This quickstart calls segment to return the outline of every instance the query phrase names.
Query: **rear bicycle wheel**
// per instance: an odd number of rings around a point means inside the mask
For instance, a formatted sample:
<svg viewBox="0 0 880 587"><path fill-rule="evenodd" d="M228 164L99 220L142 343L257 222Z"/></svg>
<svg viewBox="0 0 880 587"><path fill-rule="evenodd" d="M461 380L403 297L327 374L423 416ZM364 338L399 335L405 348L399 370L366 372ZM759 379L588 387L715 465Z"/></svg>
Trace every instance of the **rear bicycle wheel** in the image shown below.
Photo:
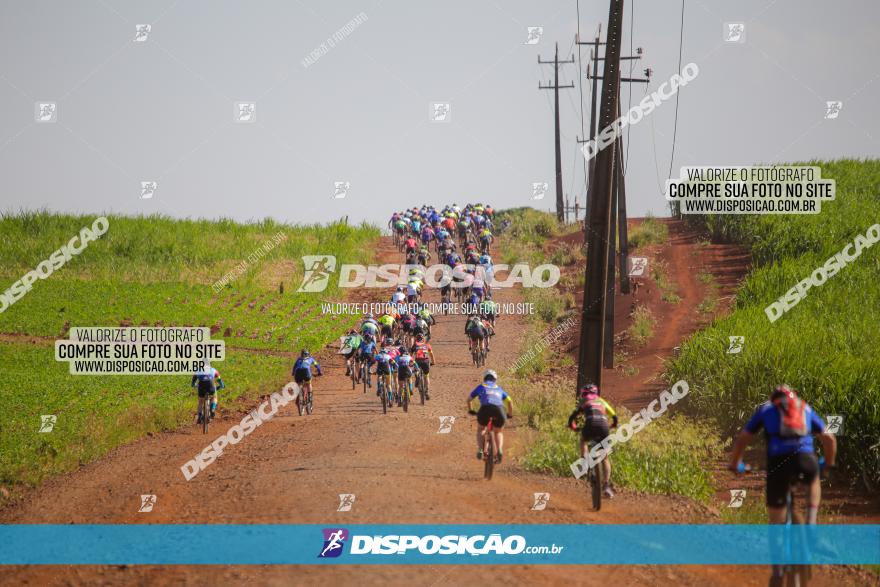
<svg viewBox="0 0 880 587"><path fill-rule="evenodd" d="M407 379L405 384L402 390L402 406L404 412L408 412L409 402L409 397L411 394L411 380Z"/></svg>
<svg viewBox="0 0 880 587"><path fill-rule="evenodd" d="M306 407L307 411L307 412L310 416L313 412L313 393L311 389L311 387L309 390Z"/></svg>
<svg viewBox="0 0 880 587"><path fill-rule="evenodd" d="M600 463L590 469L590 484L593 508L595 511L599 511L601 507L602 492L603 486L602 480L603 474L603 465Z"/></svg>
<svg viewBox="0 0 880 587"><path fill-rule="evenodd" d="M366 394L367 389L368 385L369 375L369 364L365 363L364 362L362 382L363 386L363 393Z"/></svg>
<svg viewBox="0 0 880 587"><path fill-rule="evenodd" d="M387 414L388 402L388 394L384 386L377 383L379 385L381 400L382 404L383 414Z"/></svg>
<svg viewBox="0 0 880 587"><path fill-rule="evenodd" d="M418 385L420 397L420 404L423 405L425 404L426 390L426 386L424 374L420 374L418 381Z"/></svg>
<svg viewBox="0 0 880 587"><path fill-rule="evenodd" d="M301 388L299 396L296 401L297 405L297 408L299 416L303 416L305 410L306 396L306 391L302 386Z"/></svg>
<svg viewBox="0 0 880 587"><path fill-rule="evenodd" d="M200 410L202 421L202 426L203 434L207 434L209 429L209 424L210 416L208 402L207 397L204 397L199 400L200 406L199 410Z"/></svg>
<svg viewBox="0 0 880 587"><path fill-rule="evenodd" d="M484 432L486 439L484 442L484 478L487 480L491 480L493 475L495 462L494 439L491 429L487 428Z"/></svg>

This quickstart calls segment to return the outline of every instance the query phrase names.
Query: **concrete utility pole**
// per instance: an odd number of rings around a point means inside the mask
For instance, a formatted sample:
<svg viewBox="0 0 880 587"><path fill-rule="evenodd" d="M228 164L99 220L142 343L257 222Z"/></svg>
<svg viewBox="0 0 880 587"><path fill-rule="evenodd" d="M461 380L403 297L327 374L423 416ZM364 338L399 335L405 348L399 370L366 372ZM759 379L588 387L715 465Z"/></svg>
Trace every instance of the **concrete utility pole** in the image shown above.
<svg viewBox="0 0 880 587"><path fill-rule="evenodd" d="M556 212L557 218L560 223L564 223L564 210L565 204L563 199L562 186L561 154L560 147L560 122L559 99L559 89L574 88L574 83L560 87L558 75L560 64L565 64L574 63L574 59L573 54L571 60L559 61L558 56L558 44L557 42L554 59L551 61L543 61L538 57L538 64L554 64L554 81L553 85L542 86L539 81L539 89L554 89L555 117L555 157L556 179Z"/></svg>
<svg viewBox="0 0 880 587"><path fill-rule="evenodd" d="M596 154L595 171L591 188L592 196L586 234L587 252L579 357L578 389L588 381L601 386L603 357L604 353L606 300L608 296L608 266L613 188L617 151L616 141ZM618 111L618 89L620 81L620 53L624 0L610 0L599 127L605 128L613 123ZM613 276L610 294L613 295Z"/></svg>

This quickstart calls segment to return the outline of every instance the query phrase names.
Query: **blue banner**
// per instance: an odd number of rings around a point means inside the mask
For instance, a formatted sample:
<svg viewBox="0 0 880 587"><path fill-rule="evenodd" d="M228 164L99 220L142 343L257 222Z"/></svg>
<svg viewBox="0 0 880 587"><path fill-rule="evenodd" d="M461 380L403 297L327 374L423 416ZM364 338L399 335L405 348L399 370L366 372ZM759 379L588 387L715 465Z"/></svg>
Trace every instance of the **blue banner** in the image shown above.
<svg viewBox="0 0 880 587"><path fill-rule="evenodd" d="M286 564L658 564L723 564L746 565L787 564L880 564L880 525L769 526L765 525L331 525L138 525L0 525L0 564L160 564Z"/></svg>

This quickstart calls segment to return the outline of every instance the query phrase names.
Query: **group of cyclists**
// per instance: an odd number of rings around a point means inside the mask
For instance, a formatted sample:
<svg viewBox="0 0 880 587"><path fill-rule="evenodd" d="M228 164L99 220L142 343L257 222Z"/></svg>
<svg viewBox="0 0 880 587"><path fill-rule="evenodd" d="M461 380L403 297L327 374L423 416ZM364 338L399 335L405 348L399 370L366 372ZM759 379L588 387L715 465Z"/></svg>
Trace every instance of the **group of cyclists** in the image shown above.
<svg viewBox="0 0 880 587"><path fill-rule="evenodd" d="M371 373L377 374L377 396L381 387L397 393L419 375L429 382L430 369L436 362L436 354L430 343L435 319L424 300L424 269L432 258L431 249L443 264L460 269L458 277L465 281L462 294L471 309L464 325L470 351L479 345L488 353L499 309L493 301L490 286L493 264L490 256L494 211L491 206L478 204L461 207L455 204L438 209L428 205L395 213L389 222L396 243L411 266L406 286L397 287L380 315L365 314L357 328L351 328L344 337L340 351L345 358L346 376L366 377L367 386L372 388ZM821 496L819 477L821 468L811 436L818 434L822 442L825 469L835 465L836 441L824 422L791 386L783 384L774 387L767 401L759 406L738 436L730 456L730 470L743 472L742 454L758 432L763 431L767 441L766 502L771 523L784 523L786 515L786 501L792 488L799 484L808 486L807 522L815 525ZM477 459L484 459L484 432L491 421L495 437L496 463L503 459L503 427L513 415L513 399L499 384L497 371L486 369L480 384L467 395L467 410L477 416ZM578 390L575 409L568 418L567 427L580 432L580 454L585 456L591 443L601 443L619 423L615 409L602 397L599 387L589 382ZM200 417L214 417L217 407L217 390L225 387L218 371L207 364L191 377L200 397L210 397L210 413ZM291 369L295 382L309 392L314 370L319 377L323 372L317 360L304 348ZM605 455L602 461L605 497L613 497L610 456ZM441 302L450 300L448 286L441 288ZM478 411L471 410L474 401L480 402Z"/></svg>

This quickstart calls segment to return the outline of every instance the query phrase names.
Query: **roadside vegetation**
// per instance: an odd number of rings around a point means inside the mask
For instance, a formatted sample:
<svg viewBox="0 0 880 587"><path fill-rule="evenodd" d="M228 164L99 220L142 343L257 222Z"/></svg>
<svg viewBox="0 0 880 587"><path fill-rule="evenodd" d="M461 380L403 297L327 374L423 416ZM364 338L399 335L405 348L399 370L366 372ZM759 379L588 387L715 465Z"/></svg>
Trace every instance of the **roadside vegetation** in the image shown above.
<svg viewBox="0 0 880 587"><path fill-rule="evenodd" d="M292 226L268 220L245 225L229 221L180 221L160 216L138 217L109 217L110 230L45 280L38 280L30 291L0 314L0 373L0 485L36 484L49 475L64 472L97 458L120 445L152 432L176 428L192 419L196 404L186 376L71 376L66 363L55 362L53 340L67 336L69 328L81 326L205 326L226 343L227 360L215 364L229 388L220 392L221 414L236 398L252 398L278 389L289 380L290 354L304 347L317 351L341 333L356 317L322 315L320 301L338 292L334 278L322 294L296 293L303 275L301 255L318 253L336 256L338 263L368 263L372 243L379 235L378 228L334 223L324 226ZM97 217L26 212L0 216L0 282L5 290ZM51 433L39 433L41 415L57 415L57 422ZM216 292L212 285L237 266L244 270ZM269 241L276 243L264 255L247 258Z"/></svg>
<svg viewBox="0 0 880 587"><path fill-rule="evenodd" d="M630 248L636 248L654 244L664 244L668 239L668 228L665 223L648 214L639 224L628 231L628 243Z"/></svg>
<svg viewBox="0 0 880 587"><path fill-rule="evenodd" d="M577 459L578 435L566 427L567 419L574 407L573 380L548 371L548 364L567 366L575 364L568 356L562 358L552 349L541 344L544 337L576 312L577 305L572 297L561 295L558 288L545 289L522 289L524 298L535 303L536 315L523 341L522 352L536 355L505 377L505 385L516 397L518 417L525 421L534 434L521 463L528 471L563 476L573 476L569 465ZM682 495L706 502L714 492L711 475L704 467L705 462L719 457L723 450L719 437L708 427L685 417L669 416L653 422L613 453L613 482L619 487L653 493ZM547 253L551 239L565 234L553 215L531 209L518 209L503 212L515 222L501 243L503 262L555 263L563 265L575 264L581 268L584 262L583 251L560 247ZM635 345L643 345L653 334L655 320L647 308L639 307L628 335ZM666 225L650 218L638 239L643 244L666 241ZM621 408L619 415L621 423L626 422L631 415Z"/></svg>
<svg viewBox="0 0 880 587"><path fill-rule="evenodd" d="M756 265L738 291L735 310L682 345L680 355L669 361L668 370L673 379L684 378L691 384L690 406L702 417L714 419L726 435L741 427L756 405L766 400L772 385L788 381L823 416L834 414L844 415L844 435L839 442L841 466L875 492L880 485L880 337L880 244L869 248L821 286L811 288L800 302L772 324L763 309L782 295L880 220L880 161L841 160L826 163L809 162L823 167L823 176L836 179L836 201L823 203L819 215L693 216L686 219L717 239L749 245ZM744 348L740 354L726 354L729 335L745 336Z"/></svg>

